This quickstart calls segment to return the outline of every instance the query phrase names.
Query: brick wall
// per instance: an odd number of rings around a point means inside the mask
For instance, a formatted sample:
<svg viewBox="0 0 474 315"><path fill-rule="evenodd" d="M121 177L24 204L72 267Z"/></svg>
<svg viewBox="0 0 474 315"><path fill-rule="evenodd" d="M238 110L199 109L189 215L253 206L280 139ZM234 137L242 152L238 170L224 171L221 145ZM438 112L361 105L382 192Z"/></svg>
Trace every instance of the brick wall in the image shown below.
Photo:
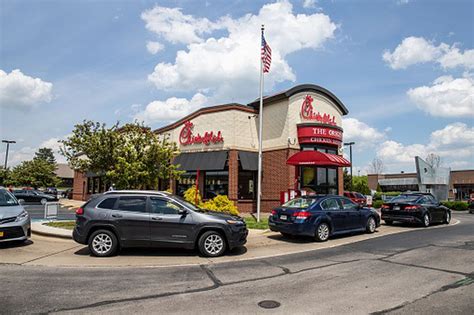
<svg viewBox="0 0 474 315"><path fill-rule="evenodd" d="M229 175L228 192L228 196L230 200L234 201L234 205L238 199L238 176L239 168L238 155L238 151L236 150L229 150L228 155L228 169Z"/></svg>
<svg viewBox="0 0 474 315"><path fill-rule="evenodd" d="M80 200L84 201L87 200L87 179L84 173L78 171L74 171L73 195L73 200Z"/></svg>

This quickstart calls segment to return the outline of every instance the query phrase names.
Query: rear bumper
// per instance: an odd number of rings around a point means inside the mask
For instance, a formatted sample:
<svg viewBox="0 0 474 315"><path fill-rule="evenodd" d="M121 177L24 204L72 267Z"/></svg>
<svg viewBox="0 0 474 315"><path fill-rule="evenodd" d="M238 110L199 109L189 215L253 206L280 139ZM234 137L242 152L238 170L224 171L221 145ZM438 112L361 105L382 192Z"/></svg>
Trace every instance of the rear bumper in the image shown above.
<svg viewBox="0 0 474 315"><path fill-rule="evenodd" d="M74 241L81 244L87 245L87 235L84 233L80 233L77 227L75 227L72 234L73 238Z"/></svg>
<svg viewBox="0 0 474 315"><path fill-rule="evenodd" d="M396 215L382 214L382 220L389 221L396 221L410 223L422 223L422 219L415 215Z"/></svg>
<svg viewBox="0 0 474 315"><path fill-rule="evenodd" d="M314 236L314 229L312 225L303 223L289 223L274 221L270 216L269 223L269 227L271 231L289 234L292 235L310 236Z"/></svg>

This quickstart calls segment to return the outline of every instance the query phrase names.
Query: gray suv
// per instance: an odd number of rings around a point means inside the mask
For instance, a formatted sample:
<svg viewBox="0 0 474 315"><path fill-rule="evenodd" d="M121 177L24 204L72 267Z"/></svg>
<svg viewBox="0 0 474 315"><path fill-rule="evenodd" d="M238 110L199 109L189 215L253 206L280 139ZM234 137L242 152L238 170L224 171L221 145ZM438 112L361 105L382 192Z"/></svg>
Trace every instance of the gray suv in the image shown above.
<svg viewBox="0 0 474 315"><path fill-rule="evenodd" d="M179 197L166 192L152 191L110 191L93 198L76 211L76 225L72 235L75 241L89 246L90 252L95 256L103 257L114 255L120 248L129 247L177 247L191 249L197 248L203 256L214 257L223 255L227 249L231 249L245 244L248 233L245 222L239 217L221 213L206 211L199 208Z"/></svg>

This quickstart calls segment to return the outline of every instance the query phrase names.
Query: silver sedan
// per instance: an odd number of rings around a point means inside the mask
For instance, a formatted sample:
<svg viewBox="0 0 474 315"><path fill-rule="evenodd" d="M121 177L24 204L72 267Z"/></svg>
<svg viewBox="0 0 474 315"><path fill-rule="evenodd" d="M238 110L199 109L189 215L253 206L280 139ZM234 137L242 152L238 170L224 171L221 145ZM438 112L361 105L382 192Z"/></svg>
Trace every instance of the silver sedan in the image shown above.
<svg viewBox="0 0 474 315"><path fill-rule="evenodd" d="M31 221L29 216L25 209L9 191L2 187L0 187L0 242L13 241L26 241L31 235Z"/></svg>

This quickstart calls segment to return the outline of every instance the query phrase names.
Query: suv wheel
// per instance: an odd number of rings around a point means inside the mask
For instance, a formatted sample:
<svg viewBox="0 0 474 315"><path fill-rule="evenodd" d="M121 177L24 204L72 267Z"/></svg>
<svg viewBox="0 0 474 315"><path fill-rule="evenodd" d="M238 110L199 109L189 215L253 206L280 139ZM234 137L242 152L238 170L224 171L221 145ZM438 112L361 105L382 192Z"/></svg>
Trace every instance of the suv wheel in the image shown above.
<svg viewBox="0 0 474 315"><path fill-rule="evenodd" d="M226 249L226 243L224 238L219 232L213 231L208 231L203 233L199 239L198 245L200 253L204 256L211 257L215 257L223 255Z"/></svg>
<svg viewBox="0 0 474 315"><path fill-rule="evenodd" d="M118 246L118 242L117 238L113 232L106 230L98 230L93 233L89 239L89 249L92 255L99 257L106 257L114 255L116 253Z"/></svg>
<svg viewBox="0 0 474 315"><path fill-rule="evenodd" d="M326 223L321 223L317 226L315 236L316 241L321 242L327 241L329 237L330 231L329 225Z"/></svg>
<svg viewBox="0 0 474 315"><path fill-rule="evenodd" d="M372 217L369 217L367 222L366 229L367 233L374 233L376 229L376 223L374 217L370 216Z"/></svg>
<svg viewBox="0 0 474 315"><path fill-rule="evenodd" d="M424 214L422 222L423 226L424 227L428 227L430 224L430 218L428 214L426 214L428 213Z"/></svg>

